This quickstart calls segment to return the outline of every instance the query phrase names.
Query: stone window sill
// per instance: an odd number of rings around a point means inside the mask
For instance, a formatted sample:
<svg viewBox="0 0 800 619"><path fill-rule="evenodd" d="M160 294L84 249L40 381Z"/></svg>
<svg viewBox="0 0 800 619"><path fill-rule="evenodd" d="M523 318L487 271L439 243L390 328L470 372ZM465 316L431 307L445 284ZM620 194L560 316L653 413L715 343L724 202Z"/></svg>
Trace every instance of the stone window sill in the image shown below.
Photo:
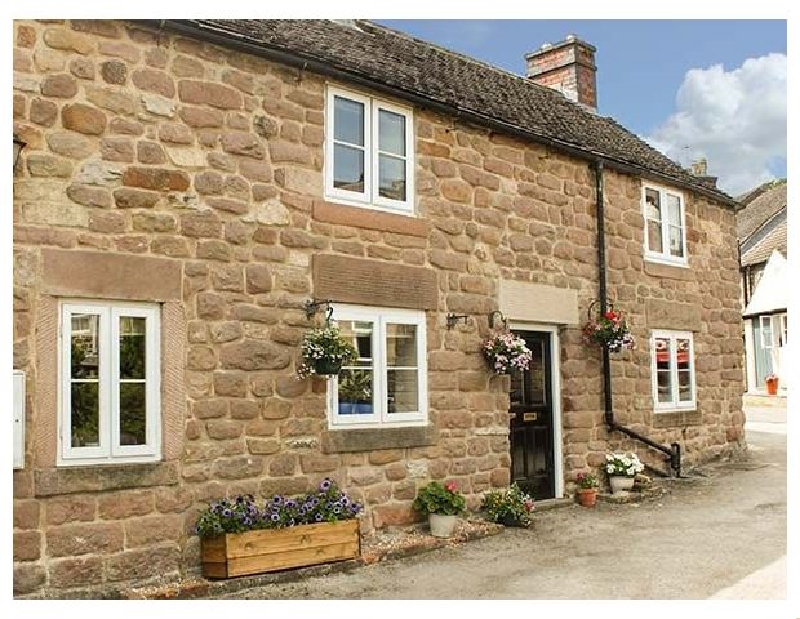
<svg viewBox="0 0 800 619"><path fill-rule="evenodd" d="M390 449L399 449L409 447L422 447L436 444L438 437L438 433L433 425L391 428L387 427L330 430L322 433L321 442L321 448L324 453L359 452L365 452Z"/></svg>
<svg viewBox="0 0 800 619"><path fill-rule="evenodd" d="M146 487L178 485L179 479L178 464L174 461L169 462L82 466L34 470L34 495L40 497L89 492L98 492Z"/></svg>

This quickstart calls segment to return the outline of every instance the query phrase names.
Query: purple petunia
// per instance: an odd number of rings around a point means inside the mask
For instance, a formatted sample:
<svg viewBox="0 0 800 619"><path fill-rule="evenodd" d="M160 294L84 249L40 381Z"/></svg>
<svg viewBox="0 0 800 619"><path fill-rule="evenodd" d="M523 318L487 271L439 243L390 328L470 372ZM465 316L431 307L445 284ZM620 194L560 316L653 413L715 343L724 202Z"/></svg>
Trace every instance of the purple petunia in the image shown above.
<svg viewBox="0 0 800 619"><path fill-rule="evenodd" d="M315 516L315 520L316 522L320 522L324 519L323 518L322 514L317 513Z"/></svg>
<svg viewBox="0 0 800 619"><path fill-rule="evenodd" d="M320 490L324 492L331 488L331 482L329 478L325 478L320 484Z"/></svg>
<svg viewBox="0 0 800 619"><path fill-rule="evenodd" d="M285 507L291 509L295 508L297 505L296 501L292 499L288 499L285 503Z"/></svg>
<svg viewBox="0 0 800 619"><path fill-rule="evenodd" d="M284 501L283 497L279 495L275 495L272 500L273 504L276 505L282 505Z"/></svg>
<svg viewBox="0 0 800 619"><path fill-rule="evenodd" d="M272 522L277 522L280 520L280 516L276 513L275 513L271 515L270 518Z"/></svg>
<svg viewBox="0 0 800 619"><path fill-rule="evenodd" d="M338 505L334 505L332 509L333 513L338 515L339 514L341 513L341 507Z"/></svg>
<svg viewBox="0 0 800 619"><path fill-rule="evenodd" d="M232 510L226 507L227 508L223 509L222 515L225 517L231 517L232 513Z"/></svg>

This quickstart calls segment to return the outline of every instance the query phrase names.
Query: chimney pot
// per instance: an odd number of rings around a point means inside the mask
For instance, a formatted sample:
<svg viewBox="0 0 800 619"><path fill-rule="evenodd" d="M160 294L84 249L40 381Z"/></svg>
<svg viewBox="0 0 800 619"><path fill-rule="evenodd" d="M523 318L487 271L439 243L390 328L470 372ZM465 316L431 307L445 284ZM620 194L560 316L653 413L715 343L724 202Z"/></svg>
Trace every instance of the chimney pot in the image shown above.
<svg viewBox="0 0 800 619"><path fill-rule="evenodd" d="M597 107L595 47L581 40L574 34L568 34L563 41L553 44L545 43L536 51L526 55L527 77L537 83L561 92L566 98L596 112Z"/></svg>

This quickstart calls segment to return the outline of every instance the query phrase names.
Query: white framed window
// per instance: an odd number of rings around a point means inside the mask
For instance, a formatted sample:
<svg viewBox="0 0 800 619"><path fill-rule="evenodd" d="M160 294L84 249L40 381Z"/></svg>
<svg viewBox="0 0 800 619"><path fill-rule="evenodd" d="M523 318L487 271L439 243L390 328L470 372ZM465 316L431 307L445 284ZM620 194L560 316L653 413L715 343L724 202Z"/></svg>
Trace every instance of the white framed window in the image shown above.
<svg viewBox="0 0 800 619"><path fill-rule="evenodd" d="M781 348L787 344L787 314L776 314L774 315L763 315L759 317L761 327L760 331L762 348L767 349L774 349Z"/></svg>
<svg viewBox="0 0 800 619"><path fill-rule="evenodd" d="M62 302L60 317L59 465L79 465L155 461L161 458L160 351L160 309L156 304L77 302Z"/></svg>
<svg viewBox="0 0 800 619"><path fill-rule="evenodd" d="M408 214L413 214L414 179L413 154L413 111L371 97L329 87L326 100L325 193L327 199L360 206Z"/></svg>
<svg viewBox="0 0 800 619"><path fill-rule="evenodd" d="M654 410L692 410L696 409L695 372L693 340L693 334L689 332L667 331L653 331L651 338L652 373Z"/></svg>
<svg viewBox="0 0 800 619"><path fill-rule="evenodd" d="M334 305L333 319L343 337L350 339L358 352L358 359L351 365L343 366L338 376L328 380L328 402L330 428L425 425L428 420L426 326L425 313L421 311Z"/></svg>
<svg viewBox="0 0 800 619"><path fill-rule="evenodd" d="M643 185L643 212L645 224L644 236L645 240L645 258L652 261L681 265L687 265L685 217L685 205L683 195L676 191L652 185Z"/></svg>

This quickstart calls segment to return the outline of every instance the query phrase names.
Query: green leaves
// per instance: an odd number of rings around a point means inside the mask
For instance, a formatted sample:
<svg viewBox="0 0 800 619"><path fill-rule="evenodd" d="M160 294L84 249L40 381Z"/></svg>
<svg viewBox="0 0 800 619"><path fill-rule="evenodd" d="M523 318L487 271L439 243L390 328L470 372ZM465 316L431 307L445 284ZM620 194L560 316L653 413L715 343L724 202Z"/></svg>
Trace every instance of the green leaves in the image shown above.
<svg viewBox="0 0 800 619"><path fill-rule="evenodd" d="M413 509L425 515L431 514L446 515L457 515L461 513L465 510L466 504L464 497L457 489L455 482L449 482L444 485L435 481L434 480L419 490L418 494L412 505Z"/></svg>

